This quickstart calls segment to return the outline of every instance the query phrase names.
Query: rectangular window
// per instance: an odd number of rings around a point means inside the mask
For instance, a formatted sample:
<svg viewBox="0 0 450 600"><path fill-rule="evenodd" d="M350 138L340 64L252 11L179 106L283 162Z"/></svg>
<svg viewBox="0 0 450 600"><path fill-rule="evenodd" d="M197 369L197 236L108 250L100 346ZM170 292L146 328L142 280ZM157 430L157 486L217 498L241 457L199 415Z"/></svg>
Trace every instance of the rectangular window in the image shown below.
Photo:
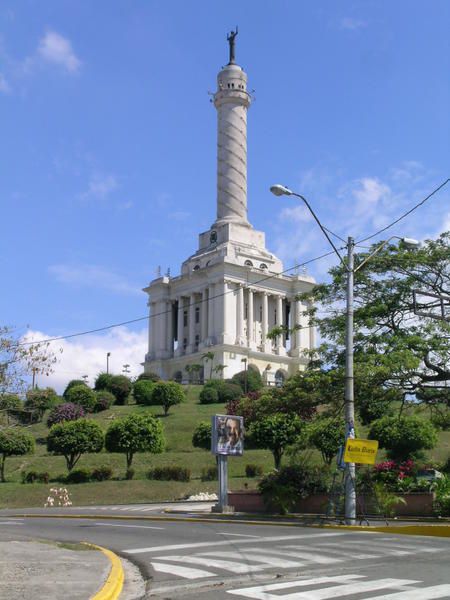
<svg viewBox="0 0 450 600"><path fill-rule="evenodd" d="M184 338L183 341L183 350L186 350L187 346L187 338Z"/></svg>
<svg viewBox="0 0 450 600"><path fill-rule="evenodd" d="M197 350L199 346L199 342L200 338L199 335L196 335L195 338L195 349Z"/></svg>
<svg viewBox="0 0 450 600"><path fill-rule="evenodd" d="M248 305L246 302L244 309L244 318L247 319L248 317Z"/></svg>
<svg viewBox="0 0 450 600"><path fill-rule="evenodd" d="M201 308L197 307L195 309L195 322L197 325L200 321L200 309Z"/></svg>
<svg viewBox="0 0 450 600"><path fill-rule="evenodd" d="M188 323L188 313L186 309L183 313L183 326L186 327Z"/></svg>

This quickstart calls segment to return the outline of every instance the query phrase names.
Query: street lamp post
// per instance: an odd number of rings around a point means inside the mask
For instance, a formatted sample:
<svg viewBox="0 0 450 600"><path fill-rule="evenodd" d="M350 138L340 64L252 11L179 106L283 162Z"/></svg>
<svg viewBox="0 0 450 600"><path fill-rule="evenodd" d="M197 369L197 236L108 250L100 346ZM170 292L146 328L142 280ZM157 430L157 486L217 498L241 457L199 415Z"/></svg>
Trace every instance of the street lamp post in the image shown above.
<svg viewBox="0 0 450 600"><path fill-rule="evenodd" d="M291 195L300 198L305 204L317 223L340 260L347 274L346 289L346 321L345 346L345 440L355 437L354 418L354 367L353 363L354 333L354 309L353 305L354 287L354 275L362 267L390 241L395 238L402 240L405 246L409 248L418 247L420 243L413 239L394 236L383 242L355 268L354 263L354 252L355 242L352 237L348 237L346 245L347 253L347 261L345 261L306 199L301 195L280 184L270 187L271 192L276 196ZM344 481L345 497L345 520L347 525L355 525L356 519L355 463L345 463L345 477Z"/></svg>
<svg viewBox="0 0 450 600"><path fill-rule="evenodd" d="M245 377L244 378L244 393L247 394L248 392L248 359L246 358L242 358L241 360L244 364Z"/></svg>
<svg viewBox="0 0 450 600"><path fill-rule="evenodd" d="M106 357L106 373L109 374L109 358L111 354L111 352L107 352Z"/></svg>

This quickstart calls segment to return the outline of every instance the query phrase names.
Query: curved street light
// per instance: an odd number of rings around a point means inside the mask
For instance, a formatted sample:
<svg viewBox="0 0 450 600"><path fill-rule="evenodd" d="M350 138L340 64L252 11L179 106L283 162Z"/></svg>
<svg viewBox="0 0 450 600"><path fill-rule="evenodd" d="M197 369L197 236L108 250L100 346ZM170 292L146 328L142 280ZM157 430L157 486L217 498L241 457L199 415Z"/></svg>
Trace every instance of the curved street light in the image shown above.
<svg viewBox="0 0 450 600"><path fill-rule="evenodd" d="M407 248L416 248L420 245L418 241L410 238L402 238L398 236L392 236L381 244L355 268L354 263L354 252L355 242L354 238L349 236L346 243L347 260L345 260L333 242L322 224L305 197L280 184L271 186L270 191L276 196L294 196L301 199L306 206L335 252L344 268L347 274L346 297L346 325L345 348L345 440L355 437L354 422L354 368L353 363L354 325L353 321L354 311L353 305L354 287L354 274L394 238L400 239ZM355 463L345 463L345 520L348 525L354 525L356 521Z"/></svg>

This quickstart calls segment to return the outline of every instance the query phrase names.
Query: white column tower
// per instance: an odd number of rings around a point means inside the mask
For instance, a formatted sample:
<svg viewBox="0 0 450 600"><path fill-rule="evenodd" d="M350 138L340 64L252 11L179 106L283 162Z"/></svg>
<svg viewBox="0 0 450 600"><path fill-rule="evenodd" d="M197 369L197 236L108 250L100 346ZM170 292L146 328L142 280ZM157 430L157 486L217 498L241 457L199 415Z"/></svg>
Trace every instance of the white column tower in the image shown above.
<svg viewBox="0 0 450 600"><path fill-rule="evenodd" d="M232 222L242 224L248 224L247 217L247 110L251 102L251 98L247 91L247 76L243 69L235 63L235 39L237 32L237 27L235 32L231 32L227 37L230 47L229 63L219 73L217 79L218 88L214 98L214 104L217 110L218 120L217 159L217 218L216 225Z"/></svg>

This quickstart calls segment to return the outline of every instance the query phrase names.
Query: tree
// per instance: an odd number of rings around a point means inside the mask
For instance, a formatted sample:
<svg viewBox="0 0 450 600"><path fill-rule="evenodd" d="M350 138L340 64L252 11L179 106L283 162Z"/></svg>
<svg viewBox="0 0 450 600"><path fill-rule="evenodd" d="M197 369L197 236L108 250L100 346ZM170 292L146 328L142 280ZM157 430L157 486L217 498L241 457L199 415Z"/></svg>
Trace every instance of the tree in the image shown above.
<svg viewBox="0 0 450 600"><path fill-rule="evenodd" d="M49 428L58 423L66 421L72 421L85 417L85 412L82 406L69 402L60 404L54 407L50 413L47 420L47 426Z"/></svg>
<svg viewBox="0 0 450 600"><path fill-rule="evenodd" d="M28 454L34 452L34 439L27 433L17 428L0 429L0 453L1 457L0 468L0 481L5 483L5 462L7 457Z"/></svg>
<svg viewBox="0 0 450 600"><path fill-rule="evenodd" d="M105 442L106 451L121 453L125 454L127 470L131 467L134 454L138 452L162 453L165 447L165 442L162 425L160 421L151 415L137 415L133 414L113 422L109 427L106 433Z"/></svg>
<svg viewBox="0 0 450 600"><path fill-rule="evenodd" d="M203 421L198 424L198 425L193 434L192 440L192 444L194 447L206 450L211 450L211 435L212 437L211 428L211 423Z"/></svg>
<svg viewBox="0 0 450 600"><path fill-rule="evenodd" d="M213 369L214 372L222 376L222 375L224 371L228 366L229 365L217 364Z"/></svg>
<svg viewBox="0 0 450 600"><path fill-rule="evenodd" d="M321 454L323 461L329 466L333 459L337 454L340 446L344 443L345 430L342 418L338 421L334 418L326 418L322 417L317 419L309 425L307 434L309 443L317 449Z"/></svg>
<svg viewBox="0 0 450 600"><path fill-rule="evenodd" d="M19 339L12 328L5 326L0 326L0 392L24 390L26 385L25 377L33 373L36 375L50 375L53 371L53 366L57 361L56 355L51 351L49 342L37 343L28 343L27 338Z"/></svg>
<svg viewBox="0 0 450 600"><path fill-rule="evenodd" d="M202 364L196 363L191 363L193 364L186 365L185 370L188 374L189 376L189 380L193 383L199 383L200 379L200 373L203 368Z"/></svg>
<svg viewBox="0 0 450 600"><path fill-rule="evenodd" d="M143 379L136 381L133 385L133 394L136 404L143 405L152 405L152 398L153 390L155 386L155 382L151 380Z"/></svg>
<svg viewBox="0 0 450 600"><path fill-rule="evenodd" d="M380 447L386 449L388 457L394 460L403 461L420 456L424 449L432 449L437 442L437 437L436 430L430 422L416 416L408 417L391 417L387 416L373 422L370 429L369 434L370 439L378 440Z"/></svg>
<svg viewBox="0 0 450 600"><path fill-rule="evenodd" d="M153 372L146 372L148 373L144 373L140 374L137 378L137 381L145 380L154 381L152 382L160 381L160 379L161 379L159 375Z"/></svg>
<svg viewBox="0 0 450 600"><path fill-rule="evenodd" d="M82 406L86 412L94 412L97 401L96 393L92 389L87 386L83 384L74 386L69 389L65 397L67 401Z"/></svg>
<svg viewBox="0 0 450 600"><path fill-rule="evenodd" d="M252 443L258 447L270 450L274 458L275 468L279 469L282 457L287 447L295 443L305 430L305 426L299 417L291 415L275 414L256 421L250 426L249 432Z"/></svg>
<svg viewBox="0 0 450 600"><path fill-rule="evenodd" d="M101 390L108 390L109 392L109 385L113 376L112 374L104 372L102 372L97 375L94 385L94 390L98 391Z"/></svg>
<svg viewBox="0 0 450 600"><path fill-rule="evenodd" d="M84 380L76 379L72 379L74 380L70 380L65 389L63 393L63 396L65 400L67 400L67 396L70 391L73 387L76 387L82 385L86 387L88 387L88 386Z"/></svg>
<svg viewBox="0 0 450 600"><path fill-rule="evenodd" d="M42 419L45 410L53 408L58 402L58 397L55 390L52 388L48 387L44 389L37 388L28 390L26 394L26 399L24 405L27 410L33 410L37 411L39 415L39 419Z"/></svg>
<svg viewBox="0 0 450 600"><path fill-rule="evenodd" d="M208 360L210 364L209 375L209 381L212 377L213 362L215 354L215 353L211 351L201 354L201 358L204 362L208 362Z"/></svg>
<svg viewBox="0 0 450 600"><path fill-rule="evenodd" d="M260 373L255 369L250 367L247 369L239 372L234 375L231 379L232 382L237 384L241 386L242 390L248 392L254 392L259 390L263 388L263 382Z"/></svg>
<svg viewBox="0 0 450 600"><path fill-rule="evenodd" d="M22 402L20 398L17 394L0 394L0 410L18 410L22 408Z"/></svg>
<svg viewBox="0 0 450 600"><path fill-rule="evenodd" d="M64 455L68 471L70 472L84 453L97 453L101 452L104 442L104 436L102 430L98 424L90 420L80 419L81 420L70 421L58 424L51 427L47 440L47 451L59 455Z"/></svg>
<svg viewBox="0 0 450 600"><path fill-rule="evenodd" d="M166 417L171 406L179 404L185 400L185 394L181 385L175 382L172 382L157 382L152 393L152 404L163 406L164 414Z"/></svg>
<svg viewBox="0 0 450 600"><path fill-rule="evenodd" d="M131 380L127 377L123 375L115 375L112 376L107 389L115 396L116 400L116 404L123 405L127 403L128 397L132 390L132 384Z"/></svg>
<svg viewBox="0 0 450 600"><path fill-rule="evenodd" d="M365 367L367 374L377 379L377 384L385 389L393 388L398 390L404 400L413 395L422 402L450 402L450 392L446 384L450 379L450 328L448 322L424 317L419 319L414 315L412 290L416 289L442 296L450 296L450 232L445 232L436 240L427 240L421 249L411 252L401 245L388 244L368 261L356 274L354 290L355 306L354 318L355 328L355 367ZM321 334L328 342L321 347L321 357L324 362L339 367L344 364L345 336L345 318L341 306L345 302L346 286L346 268L340 265L331 269L332 283L314 286L312 293L300 295L302 299L312 300L315 307L308 312L312 323L318 326ZM360 264L379 244L355 256L355 265ZM319 318L316 311L318 306L327 316Z"/></svg>

